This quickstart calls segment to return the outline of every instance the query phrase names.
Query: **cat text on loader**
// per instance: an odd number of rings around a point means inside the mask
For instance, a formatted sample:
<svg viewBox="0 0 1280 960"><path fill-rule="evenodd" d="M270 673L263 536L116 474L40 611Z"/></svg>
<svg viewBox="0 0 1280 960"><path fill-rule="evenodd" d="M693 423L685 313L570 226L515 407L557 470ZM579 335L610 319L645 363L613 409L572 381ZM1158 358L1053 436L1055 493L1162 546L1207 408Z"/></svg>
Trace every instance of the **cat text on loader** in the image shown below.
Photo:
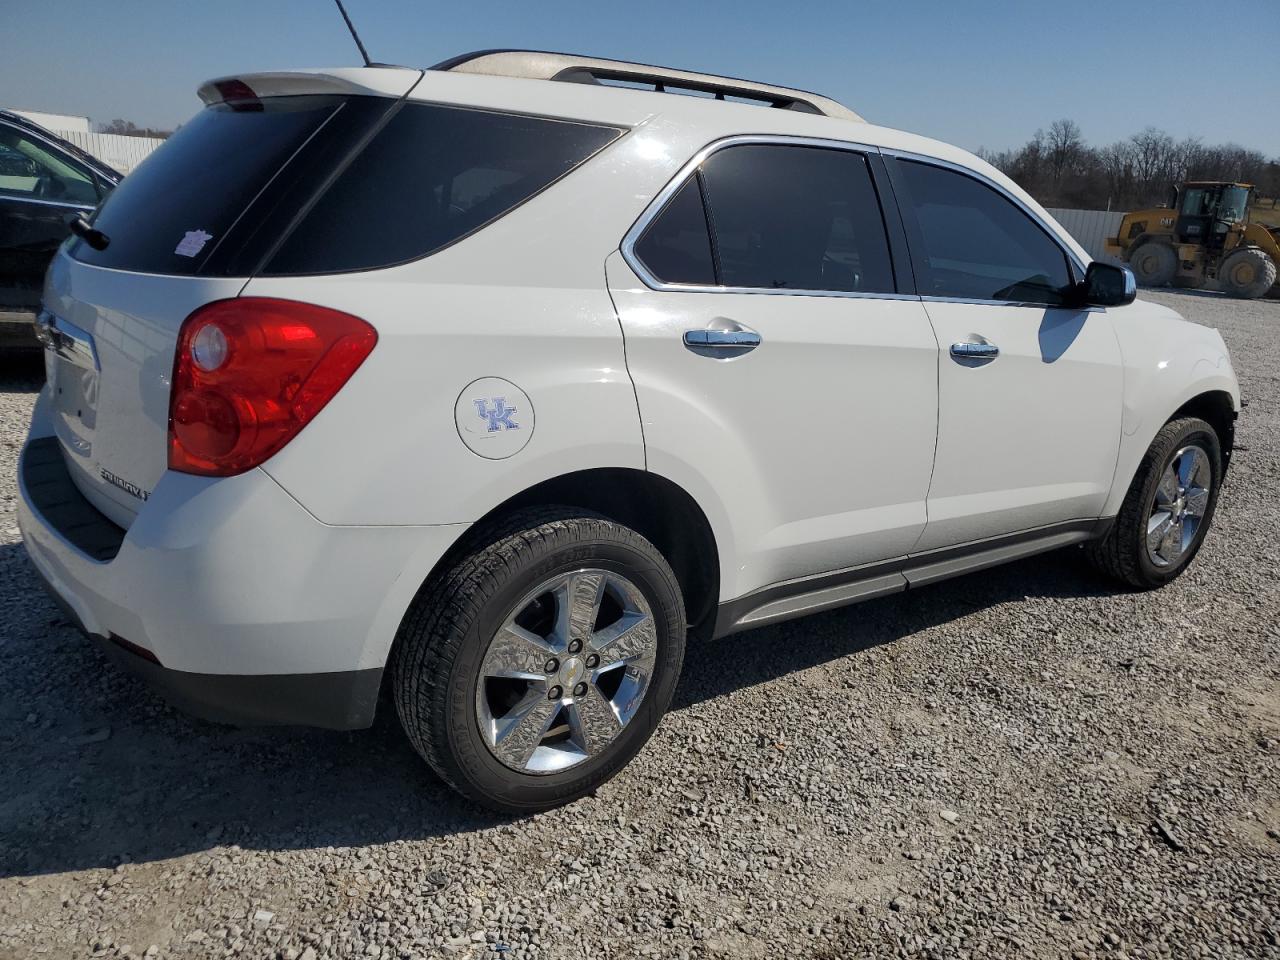
<svg viewBox="0 0 1280 960"><path fill-rule="evenodd" d="M1172 206L1126 213L1117 236L1106 241L1106 252L1127 262L1142 285L1198 288L1215 279L1223 291L1241 298L1256 298L1265 295L1280 296L1277 272L1280 261L1280 227L1250 221L1254 194L1252 185L1240 183L1189 181L1176 188Z"/></svg>

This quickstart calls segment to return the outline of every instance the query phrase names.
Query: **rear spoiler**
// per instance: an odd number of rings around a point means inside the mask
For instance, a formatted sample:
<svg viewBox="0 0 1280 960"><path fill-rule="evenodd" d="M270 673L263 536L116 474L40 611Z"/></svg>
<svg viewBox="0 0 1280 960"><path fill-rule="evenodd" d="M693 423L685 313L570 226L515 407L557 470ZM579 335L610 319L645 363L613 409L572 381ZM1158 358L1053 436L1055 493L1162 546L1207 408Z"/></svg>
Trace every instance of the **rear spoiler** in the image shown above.
<svg viewBox="0 0 1280 960"><path fill-rule="evenodd" d="M394 67L364 67L327 70L256 73L222 77L207 81L198 88L198 96L207 105L229 102L243 102L268 97L312 95L351 95L378 96L399 98L407 94L423 76L423 70Z"/></svg>

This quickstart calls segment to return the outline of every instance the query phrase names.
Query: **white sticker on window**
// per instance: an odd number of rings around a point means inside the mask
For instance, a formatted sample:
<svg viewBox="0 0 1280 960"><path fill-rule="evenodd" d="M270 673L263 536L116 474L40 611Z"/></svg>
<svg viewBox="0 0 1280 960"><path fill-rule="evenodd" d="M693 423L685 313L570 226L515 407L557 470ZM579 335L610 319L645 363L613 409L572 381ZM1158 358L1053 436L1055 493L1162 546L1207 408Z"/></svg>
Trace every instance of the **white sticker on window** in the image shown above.
<svg viewBox="0 0 1280 960"><path fill-rule="evenodd" d="M212 235L202 230L187 231L183 238L175 248L174 253L181 256L195 257L212 237Z"/></svg>

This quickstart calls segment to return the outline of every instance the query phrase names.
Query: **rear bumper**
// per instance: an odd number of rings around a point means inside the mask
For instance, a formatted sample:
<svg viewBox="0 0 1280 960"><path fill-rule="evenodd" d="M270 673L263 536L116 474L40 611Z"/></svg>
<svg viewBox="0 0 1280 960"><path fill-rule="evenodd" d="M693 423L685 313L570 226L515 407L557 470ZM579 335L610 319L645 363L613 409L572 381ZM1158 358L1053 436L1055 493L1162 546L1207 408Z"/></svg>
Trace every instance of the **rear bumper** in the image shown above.
<svg viewBox="0 0 1280 960"><path fill-rule="evenodd" d="M86 502L80 502L59 455L52 458L41 418L42 394L19 468L18 521L31 562L74 624L103 645L115 660L145 677L177 705L209 719L240 723L298 724L347 729L371 723L381 673L403 615L426 576L465 526L409 527L340 527L321 524L260 469L222 480L167 473L159 481L127 531L111 525Z"/></svg>
<svg viewBox="0 0 1280 960"><path fill-rule="evenodd" d="M91 634L74 611L41 574L40 580L70 621L102 650L119 668L138 676L172 705L193 716L214 722L241 726L298 725L339 730L363 729L373 723L380 689L382 670L378 668L310 674L209 674L167 669L141 649L121 638Z"/></svg>

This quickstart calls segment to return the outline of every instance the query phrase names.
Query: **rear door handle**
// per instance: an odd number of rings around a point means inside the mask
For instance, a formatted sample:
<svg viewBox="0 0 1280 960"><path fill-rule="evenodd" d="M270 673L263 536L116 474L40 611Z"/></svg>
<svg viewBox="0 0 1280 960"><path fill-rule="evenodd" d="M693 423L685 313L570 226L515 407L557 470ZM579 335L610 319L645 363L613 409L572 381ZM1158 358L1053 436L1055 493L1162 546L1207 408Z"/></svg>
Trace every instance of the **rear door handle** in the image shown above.
<svg viewBox="0 0 1280 960"><path fill-rule="evenodd" d="M758 332L725 318L717 318L708 328L684 331L683 343L690 348L736 354L750 351L761 344L762 338Z"/></svg>
<svg viewBox="0 0 1280 960"><path fill-rule="evenodd" d="M951 344L950 353L952 357L958 360L990 360L996 358L999 354L999 349L996 345L983 341L978 342L970 341L964 341Z"/></svg>

